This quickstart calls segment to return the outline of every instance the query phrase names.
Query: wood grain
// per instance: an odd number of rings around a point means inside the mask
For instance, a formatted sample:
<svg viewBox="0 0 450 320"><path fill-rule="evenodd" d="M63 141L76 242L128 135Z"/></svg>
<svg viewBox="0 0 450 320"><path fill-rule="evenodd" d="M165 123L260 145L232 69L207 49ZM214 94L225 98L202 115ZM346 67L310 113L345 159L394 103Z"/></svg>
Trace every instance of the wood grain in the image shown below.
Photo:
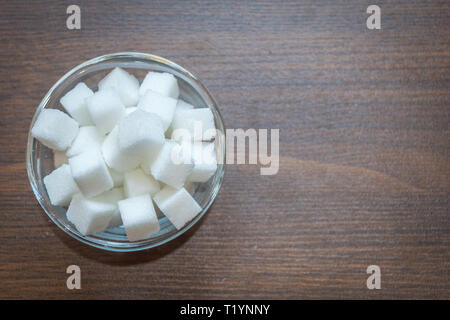
<svg viewBox="0 0 450 320"><path fill-rule="evenodd" d="M448 1L376 1L382 11L382 30L370 31L365 26L367 1L115 1L76 1L82 12L82 30L72 31L65 27L67 1L0 1L0 264L0 298L129 299L273 298L277 299L334 298L450 298L450 259L449 178L450 53L450 6ZM26 174L25 153L28 128L35 109L45 93L61 75L84 60L103 54L117 51L143 51L167 57L200 76L218 102L228 128L280 128L280 172L274 176L260 176L258 166L228 164L223 187L215 203L200 224L180 238L160 248L134 254L113 254L90 248L68 237L48 219L33 196ZM78 264L82 271L82 290L66 290L66 266ZM368 290L366 268L372 264L380 265L382 273L382 290Z"/></svg>

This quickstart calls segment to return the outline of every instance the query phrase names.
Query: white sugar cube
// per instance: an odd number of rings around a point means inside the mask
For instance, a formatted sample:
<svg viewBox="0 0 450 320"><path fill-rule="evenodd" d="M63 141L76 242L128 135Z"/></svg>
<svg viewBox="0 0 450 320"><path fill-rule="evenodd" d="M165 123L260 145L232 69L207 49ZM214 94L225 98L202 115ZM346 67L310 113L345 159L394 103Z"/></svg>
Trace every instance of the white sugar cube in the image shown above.
<svg viewBox="0 0 450 320"><path fill-rule="evenodd" d="M162 149L151 164L150 171L154 178L175 188L181 188L194 167L190 158L186 158L183 148L177 143L173 141L167 140Z"/></svg>
<svg viewBox="0 0 450 320"><path fill-rule="evenodd" d="M124 192L123 188L114 188L112 189L107 191L97 196L92 198L92 200L105 203L114 205L115 209L113 213L110 221L108 225L108 228L113 228L119 226L123 224L118 206L118 202L121 200L125 199Z"/></svg>
<svg viewBox="0 0 450 320"><path fill-rule="evenodd" d="M60 100L60 102L67 112L81 125L90 125L93 123L91 119L90 115L88 111L85 99L93 95L93 91L82 82L80 82L71 90L66 93Z"/></svg>
<svg viewBox="0 0 450 320"><path fill-rule="evenodd" d="M125 194L128 198L137 196L145 194L149 194L153 196L155 194L160 191L160 186L159 182L155 180L152 176L145 174L142 169L138 168L138 169L125 173L124 178L124 188Z"/></svg>
<svg viewBox="0 0 450 320"><path fill-rule="evenodd" d="M71 144L78 133L79 129L79 124L65 113L55 109L43 109L39 115L32 129L32 136L37 139L43 144L49 148L61 151L66 150Z"/></svg>
<svg viewBox="0 0 450 320"><path fill-rule="evenodd" d="M103 141L103 136L100 134L95 126L84 126L79 128L79 131L71 146L67 150L66 154L68 157L72 157L81 153L88 150L93 149L100 150L101 145Z"/></svg>
<svg viewBox="0 0 450 320"><path fill-rule="evenodd" d="M121 172L119 172L111 168L108 168L112 178L113 179L114 187L118 187L123 186L124 176L125 175Z"/></svg>
<svg viewBox="0 0 450 320"><path fill-rule="evenodd" d="M120 151L129 154L135 155L143 158L153 153L157 153L164 143L165 141L164 132L160 118L153 114L139 109L125 117L118 123L118 139Z"/></svg>
<svg viewBox="0 0 450 320"><path fill-rule="evenodd" d="M67 206L70 202L74 194L78 193L79 191L78 187L75 182L72 176L70 166L64 163L62 166L58 168L53 171L43 179L44 184L48 193L51 204L57 206Z"/></svg>
<svg viewBox="0 0 450 320"><path fill-rule="evenodd" d="M154 200L158 207L175 227L179 230L197 215L202 209L190 194L183 188L177 190L168 186L167 186L154 196Z"/></svg>
<svg viewBox="0 0 450 320"><path fill-rule="evenodd" d="M185 142L184 145L190 149L194 166L191 173L186 180L196 182L204 182L208 181L211 176L216 172L217 168L216 154L214 146L214 143L196 142L192 144L189 142Z"/></svg>
<svg viewBox="0 0 450 320"><path fill-rule="evenodd" d="M119 201L118 204L121 216L129 241L136 241L148 238L153 234L159 232L160 228L157 216L153 205L152 200L148 194L139 196Z"/></svg>
<svg viewBox="0 0 450 320"><path fill-rule="evenodd" d="M146 76L143 81L139 89L139 93L142 97L149 90L157 92L165 96L168 96L177 99L179 95L179 89L178 84L176 78L172 74L166 73L154 72L150 71Z"/></svg>
<svg viewBox="0 0 450 320"><path fill-rule="evenodd" d="M173 118L171 125L172 135L172 139L178 140L177 133L177 129L184 129L188 131L190 135L190 139L197 141L208 141L214 138L216 134L215 126L214 121L214 117L212 111L208 108L197 108L195 109L181 109L176 112Z"/></svg>
<svg viewBox="0 0 450 320"><path fill-rule="evenodd" d="M142 160L141 158L133 155L124 153L120 151L118 140L118 128L117 125L105 139L103 143L101 148L103 156L108 166L113 169L119 172L125 172L134 169L139 165Z"/></svg>
<svg viewBox="0 0 450 320"><path fill-rule="evenodd" d="M80 194L76 194L70 203L67 213L67 217L70 222L75 225L76 229L83 235L88 235L96 233L103 232L108 226L116 209L116 206L110 203L95 201L91 199L87 199Z"/></svg>
<svg viewBox="0 0 450 320"><path fill-rule="evenodd" d="M177 102L177 103L171 125L169 127L166 133L166 137L170 138L173 130L173 120L174 120L176 115L182 110L185 110L194 109L194 106L180 99Z"/></svg>
<svg viewBox="0 0 450 320"><path fill-rule="evenodd" d="M102 90L95 93L90 97L86 98L87 107L92 120L101 134L105 134L109 132L114 128L116 124L125 114L125 107L121 100L119 95L113 90L109 88Z"/></svg>
<svg viewBox="0 0 450 320"><path fill-rule="evenodd" d="M112 188L114 184L112 178L100 152L96 150L89 150L69 159L72 175L83 195L88 198L98 195Z"/></svg>
<svg viewBox="0 0 450 320"><path fill-rule="evenodd" d="M125 106L132 106L136 105L139 99L139 81L135 77L124 70L118 67L116 67L104 78L98 83L99 90L109 89L113 89L119 95L122 102Z"/></svg>
<svg viewBox="0 0 450 320"><path fill-rule="evenodd" d="M53 155L54 167L57 168L64 164L68 164L68 159L65 152L63 151L53 150Z"/></svg>
<svg viewBox="0 0 450 320"><path fill-rule="evenodd" d="M177 102L177 100L173 98L161 95L161 94L151 90L148 90L141 98L138 104L138 108L148 112L153 113L160 117L162 121L164 131L166 131L170 125L172 121L174 114Z"/></svg>

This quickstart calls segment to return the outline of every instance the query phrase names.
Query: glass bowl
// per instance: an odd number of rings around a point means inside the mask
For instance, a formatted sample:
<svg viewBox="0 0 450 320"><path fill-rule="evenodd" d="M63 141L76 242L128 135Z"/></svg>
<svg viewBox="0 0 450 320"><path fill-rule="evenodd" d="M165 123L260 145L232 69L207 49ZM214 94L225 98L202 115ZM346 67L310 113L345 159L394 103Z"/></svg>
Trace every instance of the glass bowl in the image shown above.
<svg viewBox="0 0 450 320"><path fill-rule="evenodd" d="M27 172L31 186L38 201L46 213L57 226L72 237L84 243L100 249L122 252L143 250L161 245L176 238L188 230L202 218L214 201L220 189L223 180L224 172L225 142L224 135L225 130L222 117L212 96L196 76L180 66L164 58L149 54L133 52L123 52L104 55L85 62L75 67L58 80L43 98L36 111L32 120L28 136L27 153ZM45 108L56 108L62 110L59 101L62 96L79 82L84 81L92 90L97 89L97 82L115 67L124 68L142 81L148 71L159 71L171 73L177 78L180 89L180 98L197 107L209 107L213 114L216 127L219 133L215 139L215 143L218 165L216 173L205 183L197 184L192 196L203 209L192 221L178 231L163 214L159 217L160 231L147 239L129 243L123 226L110 229L103 232L88 236L81 235L67 219L65 208L51 205L50 201L43 182L43 177L54 170L53 157L53 152L31 136L31 129L40 113Z"/></svg>

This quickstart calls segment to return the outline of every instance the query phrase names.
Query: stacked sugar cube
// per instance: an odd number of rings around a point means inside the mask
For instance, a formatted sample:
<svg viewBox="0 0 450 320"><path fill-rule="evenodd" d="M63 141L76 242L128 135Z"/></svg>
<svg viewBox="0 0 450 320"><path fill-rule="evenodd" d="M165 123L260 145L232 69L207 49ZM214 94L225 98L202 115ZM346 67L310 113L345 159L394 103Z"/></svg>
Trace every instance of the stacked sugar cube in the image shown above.
<svg viewBox="0 0 450 320"><path fill-rule="evenodd" d="M177 229L181 229L200 212L201 208L191 195L197 183L207 182L214 174L217 166L214 144L215 130L213 114L209 108L196 108L179 98L179 87L175 77L169 73L149 72L141 84L137 78L120 68L116 68L98 83L98 91L94 92L81 81L59 100L66 113L55 109L42 109L32 129L32 135L47 147L53 149L55 170L43 179L51 203L56 206L67 207L67 218L84 235L102 232L107 229L123 225L130 241L142 240L158 232L160 228L155 206L162 212Z"/></svg>

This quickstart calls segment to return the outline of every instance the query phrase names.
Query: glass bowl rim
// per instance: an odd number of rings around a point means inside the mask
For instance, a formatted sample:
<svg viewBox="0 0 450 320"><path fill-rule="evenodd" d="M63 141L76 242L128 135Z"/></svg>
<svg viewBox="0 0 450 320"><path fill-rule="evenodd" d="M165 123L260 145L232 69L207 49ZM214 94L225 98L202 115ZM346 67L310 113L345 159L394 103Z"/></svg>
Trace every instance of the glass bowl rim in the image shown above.
<svg viewBox="0 0 450 320"><path fill-rule="evenodd" d="M165 58L151 54L139 52L117 52L103 55L90 59L76 66L63 75L49 90L39 104L32 118L28 133L26 159L27 175L34 194L40 205L46 214L58 228L62 230L71 237L87 245L100 249L113 252L134 252L148 249L160 246L177 238L190 229L202 219L213 203L221 188L225 172L224 158L220 167L220 171L217 183L214 187L205 206L197 216L181 229L168 237L154 243L127 242L119 246L106 245L98 242L99 240L91 240L91 237L76 234L71 229L67 228L65 223L60 222L52 213L48 211L45 205L46 200L42 197L38 187L38 182L35 176L33 166L33 146L34 138L31 134L31 130L38 116L48 102L54 91L72 75L82 69L98 63L110 61L122 58L125 59L137 59L144 62L156 62L164 65L179 72L194 82L209 99L209 103L206 103L209 108L213 107L225 132L226 127L219 109L215 100L211 94L199 79L189 71L177 64ZM226 145L225 141L222 141L221 156L225 158ZM147 241L150 239L145 239L140 242ZM101 240L111 242L111 240ZM222 140L224 135L222 131Z"/></svg>

